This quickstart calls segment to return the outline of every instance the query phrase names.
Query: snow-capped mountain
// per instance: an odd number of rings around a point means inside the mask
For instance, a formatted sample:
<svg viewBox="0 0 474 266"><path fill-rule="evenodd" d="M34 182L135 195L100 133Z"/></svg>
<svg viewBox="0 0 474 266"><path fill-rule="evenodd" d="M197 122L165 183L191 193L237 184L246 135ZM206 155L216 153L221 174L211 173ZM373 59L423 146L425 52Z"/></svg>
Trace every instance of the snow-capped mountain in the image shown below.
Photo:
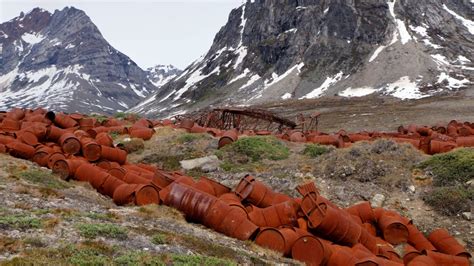
<svg viewBox="0 0 474 266"><path fill-rule="evenodd" d="M182 72L183 71L177 68L172 65L156 65L156 66L148 68L147 69L147 78L158 88L162 87L164 85L174 78L181 74Z"/></svg>
<svg viewBox="0 0 474 266"><path fill-rule="evenodd" d="M473 88L474 74L474 5L472 0L373 0L357 1L335 0L296 0L288 1L266 0L247 0L245 4L231 12L227 23L217 34L209 51L184 70L181 74L131 110L149 115L169 116L213 105L230 104L252 104L289 99L306 99L322 97L357 97L372 94L396 97L402 99L414 99Z"/></svg>
<svg viewBox="0 0 474 266"><path fill-rule="evenodd" d="M93 112L112 113L118 111L124 111L135 105L157 89L148 79L147 73L134 63L130 58L113 48L103 37L100 32L87 15L82 11L72 7L67 7L60 11L56 10L53 15L45 10L37 8L0 25L0 109L7 109L13 107L27 107L32 108L37 106L46 107L51 110L73 112L77 111L85 113Z"/></svg>

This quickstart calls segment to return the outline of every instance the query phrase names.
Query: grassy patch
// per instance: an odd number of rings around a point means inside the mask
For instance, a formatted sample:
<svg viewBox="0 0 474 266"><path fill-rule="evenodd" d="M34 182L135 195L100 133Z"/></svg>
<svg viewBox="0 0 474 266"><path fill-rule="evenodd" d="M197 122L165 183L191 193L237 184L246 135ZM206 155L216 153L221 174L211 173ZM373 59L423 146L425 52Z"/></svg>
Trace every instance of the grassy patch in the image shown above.
<svg viewBox="0 0 474 266"><path fill-rule="evenodd" d="M77 227L80 233L80 235L89 239L93 239L100 236L124 240L127 238L127 229L117 225L111 224L79 224Z"/></svg>
<svg viewBox="0 0 474 266"><path fill-rule="evenodd" d="M42 222L37 218L31 216L25 215L4 215L0 217L0 229L17 229L21 230L32 229L37 229L42 227Z"/></svg>
<svg viewBox="0 0 474 266"><path fill-rule="evenodd" d="M436 186L451 186L459 184L463 184L474 178L474 149L468 148L464 148L460 149L457 149L451 152L442 154L435 155L423 162L419 164L419 168L431 172L433 176L433 184Z"/></svg>
<svg viewBox="0 0 474 266"><path fill-rule="evenodd" d="M131 251L121 255L114 259L114 264L128 266L135 265L139 266L140 265L166 265L164 261L166 260L163 255L161 256L152 255L148 253L140 251Z"/></svg>
<svg viewBox="0 0 474 266"><path fill-rule="evenodd" d="M264 136L258 136L254 137L248 137L242 138L233 143L228 148L237 153L248 156L253 161L258 161L264 159L276 160L280 160L288 158L290 153L288 148L280 141L274 137Z"/></svg>
<svg viewBox="0 0 474 266"><path fill-rule="evenodd" d="M192 142L200 139L204 139L209 136L199 133L198 134L194 133L185 133L180 135L179 135L176 140L177 143L182 144Z"/></svg>
<svg viewBox="0 0 474 266"><path fill-rule="evenodd" d="M151 239L151 242L156 245L160 245L165 244L167 243L167 239L165 235L161 233L156 233L158 234L154 234Z"/></svg>
<svg viewBox="0 0 474 266"><path fill-rule="evenodd" d="M307 144L305 147L305 148L302 153L312 158L315 158L330 151L326 146L324 146L316 144Z"/></svg>
<svg viewBox="0 0 474 266"><path fill-rule="evenodd" d="M105 213L87 212L89 213L84 213L84 217L85 216L89 218L94 220L111 221L115 220L117 217L113 215L115 214L109 213Z"/></svg>
<svg viewBox="0 0 474 266"><path fill-rule="evenodd" d="M25 169L27 170L19 171L15 175L23 179L36 184L43 185L45 188L45 193L54 194L58 194L49 189L62 189L70 187L68 183L62 180L51 173L44 171L36 169Z"/></svg>
<svg viewBox="0 0 474 266"><path fill-rule="evenodd" d="M235 263L229 260L217 258L215 257L211 257L196 255L173 255L172 257L173 265L236 265Z"/></svg>
<svg viewBox="0 0 474 266"><path fill-rule="evenodd" d="M442 187L436 187L431 191L425 195L424 200L430 205L437 211L446 215L455 215L464 212L470 211L471 205L474 200L474 189L470 188L466 188L461 185L456 186Z"/></svg>

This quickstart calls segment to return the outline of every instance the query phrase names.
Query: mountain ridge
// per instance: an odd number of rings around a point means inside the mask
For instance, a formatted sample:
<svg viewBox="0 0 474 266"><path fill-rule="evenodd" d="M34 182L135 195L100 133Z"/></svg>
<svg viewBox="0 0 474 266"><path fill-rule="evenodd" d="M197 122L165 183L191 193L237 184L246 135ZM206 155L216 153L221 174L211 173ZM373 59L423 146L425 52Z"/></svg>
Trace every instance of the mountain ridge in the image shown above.
<svg viewBox="0 0 474 266"><path fill-rule="evenodd" d="M465 18L473 17L472 2L466 1L453 2L426 0L413 2L405 0L388 1L382 0L371 0L359 2L333 0L317 1L290 1L286 3L275 1L248 1L231 12L227 24L221 28L207 54L186 68L183 73L131 110L146 115L170 116L215 105L249 105L291 99L307 99L323 97L359 97L371 94L407 99L417 99L472 88L474 53L473 22Z"/></svg>
<svg viewBox="0 0 474 266"><path fill-rule="evenodd" d="M43 9L36 8L0 25L0 44L2 52L0 59L0 93L4 96L0 100L0 107L7 109L13 107L34 107L38 106L58 111L75 112L86 112L113 113L119 111L124 111L132 107L148 95L157 89L147 78L147 73L128 57L111 46L104 38L96 26L84 12L71 6L51 13Z"/></svg>

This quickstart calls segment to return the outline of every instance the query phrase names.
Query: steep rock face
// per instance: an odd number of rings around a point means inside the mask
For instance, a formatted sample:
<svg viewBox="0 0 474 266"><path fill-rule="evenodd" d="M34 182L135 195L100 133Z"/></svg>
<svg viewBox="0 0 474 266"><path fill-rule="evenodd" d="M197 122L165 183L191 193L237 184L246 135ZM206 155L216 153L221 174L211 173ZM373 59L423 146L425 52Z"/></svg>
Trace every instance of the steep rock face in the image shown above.
<svg viewBox="0 0 474 266"><path fill-rule="evenodd" d="M145 71L147 71L147 78L158 88L162 87L164 85L182 73L182 70L181 70L177 68L172 65L158 65L149 68Z"/></svg>
<svg viewBox="0 0 474 266"><path fill-rule="evenodd" d="M82 11L69 6L60 11L56 10L53 14L38 8L0 25L0 108L7 109L15 106L32 108L37 106L46 107L51 110L73 112L77 111L85 113L93 112L112 113L118 111L124 111L135 105L157 89L148 79L147 74L128 57L115 49L106 41L87 15Z"/></svg>
<svg viewBox="0 0 474 266"><path fill-rule="evenodd" d="M469 0L460 1L432 0L413 1L407 0L301 0L285 1L265 0L249 1L230 13L228 22L217 34L208 53L194 62L181 74L132 110L149 115L169 116L213 105L232 104L253 104L271 101L325 97L356 97L371 94L387 95L403 99L420 98L472 87L474 54L474 40L473 3Z"/></svg>

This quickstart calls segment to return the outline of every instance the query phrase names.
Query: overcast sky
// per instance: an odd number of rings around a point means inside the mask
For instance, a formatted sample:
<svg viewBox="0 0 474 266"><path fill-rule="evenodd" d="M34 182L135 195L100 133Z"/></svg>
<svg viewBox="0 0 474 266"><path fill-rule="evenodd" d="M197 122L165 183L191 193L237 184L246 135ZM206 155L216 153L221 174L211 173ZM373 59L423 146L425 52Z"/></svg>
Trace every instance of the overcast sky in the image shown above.
<svg viewBox="0 0 474 266"><path fill-rule="evenodd" d="M56 9L61 9L68 5L84 10L97 26L103 35L114 47L127 55L139 65L144 68L159 64L172 64L182 69L207 51L211 46L214 36L225 23L231 10L241 5L242 0L129 0L10 0L0 0L0 22L5 22L19 15L21 11L27 12L36 7L41 7L52 12Z"/></svg>

